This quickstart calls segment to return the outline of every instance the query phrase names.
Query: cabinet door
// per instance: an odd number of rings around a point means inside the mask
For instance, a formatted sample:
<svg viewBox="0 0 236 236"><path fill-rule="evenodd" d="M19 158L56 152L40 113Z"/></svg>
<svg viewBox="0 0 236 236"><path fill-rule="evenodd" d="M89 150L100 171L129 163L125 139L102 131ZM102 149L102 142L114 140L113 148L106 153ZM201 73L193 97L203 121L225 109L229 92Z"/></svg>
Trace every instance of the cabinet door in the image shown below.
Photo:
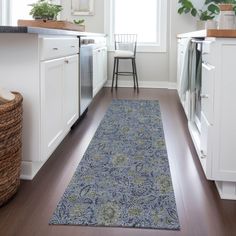
<svg viewBox="0 0 236 236"><path fill-rule="evenodd" d="M103 73L102 78L103 84L107 82L107 77L108 79L107 74L107 49L105 46L102 50L102 57L103 69Z"/></svg>
<svg viewBox="0 0 236 236"><path fill-rule="evenodd" d="M79 108L79 87L78 66L79 64L78 59L78 55L73 55L75 56L66 57L64 60L64 69L63 90L63 109L65 129L66 130L68 131L78 118Z"/></svg>
<svg viewBox="0 0 236 236"><path fill-rule="evenodd" d="M63 79L64 63L64 59L57 59L53 60L47 61L41 63L41 137L42 153L41 161L45 161L51 154L62 140L64 135L63 128L64 130L63 123Z"/></svg>
<svg viewBox="0 0 236 236"><path fill-rule="evenodd" d="M178 50L177 65L177 90L180 96L181 79L182 69L184 57L184 47L181 42L181 40L178 40Z"/></svg>
<svg viewBox="0 0 236 236"><path fill-rule="evenodd" d="M214 122L213 120L213 116L214 96L214 85L215 71L215 67L206 62L203 62L202 65L202 86L201 99L202 111L208 121L212 126Z"/></svg>
<svg viewBox="0 0 236 236"><path fill-rule="evenodd" d="M201 126L200 145L200 161L202 165L204 171L207 178L208 179L212 179L212 127L209 123L203 112L201 114Z"/></svg>
<svg viewBox="0 0 236 236"><path fill-rule="evenodd" d="M105 47L101 48L100 48L93 51L93 96L95 96L102 87L107 80L107 48Z"/></svg>
<svg viewBox="0 0 236 236"><path fill-rule="evenodd" d="M221 39L223 40L218 42L220 46L218 46L219 50L216 55L221 55L218 58L218 62L215 67L216 67L215 79L214 114L214 126L216 131L214 137L214 150L213 173L214 179L221 181L225 181L236 182L236 145L235 140L236 136L236 127L235 123L236 119L236 108L235 104L236 98L236 81L235 76L236 60L233 58L236 54L236 44L230 41Z"/></svg>
<svg viewBox="0 0 236 236"><path fill-rule="evenodd" d="M99 80L100 75L99 68L99 50L97 49L95 50L93 50L93 98L96 95L99 89L99 82L100 78Z"/></svg>

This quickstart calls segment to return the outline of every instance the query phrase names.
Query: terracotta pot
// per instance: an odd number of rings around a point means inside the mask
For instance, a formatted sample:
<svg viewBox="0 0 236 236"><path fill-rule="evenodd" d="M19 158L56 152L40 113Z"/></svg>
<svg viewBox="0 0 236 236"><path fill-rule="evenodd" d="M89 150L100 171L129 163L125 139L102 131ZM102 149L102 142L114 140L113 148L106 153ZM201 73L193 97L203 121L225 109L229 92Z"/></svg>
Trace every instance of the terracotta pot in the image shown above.
<svg viewBox="0 0 236 236"><path fill-rule="evenodd" d="M227 3L229 4L219 4L220 11L233 11L233 4Z"/></svg>

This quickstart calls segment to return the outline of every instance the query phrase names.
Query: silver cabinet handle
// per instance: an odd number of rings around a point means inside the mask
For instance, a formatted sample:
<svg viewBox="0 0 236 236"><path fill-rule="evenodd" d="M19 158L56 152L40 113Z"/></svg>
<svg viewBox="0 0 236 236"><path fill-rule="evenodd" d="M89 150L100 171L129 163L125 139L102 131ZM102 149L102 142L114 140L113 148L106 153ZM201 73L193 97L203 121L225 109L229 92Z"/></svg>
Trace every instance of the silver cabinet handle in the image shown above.
<svg viewBox="0 0 236 236"><path fill-rule="evenodd" d="M71 45L71 48L75 48L75 46L73 45Z"/></svg>
<svg viewBox="0 0 236 236"><path fill-rule="evenodd" d="M203 150L200 151L201 155L201 159L205 159L207 156L204 152Z"/></svg>
<svg viewBox="0 0 236 236"><path fill-rule="evenodd" d="M208 99L209 97L210 96L206 94L202 94L199 96L203 99Z"/></svg>
<svg viewBox="0 0 236 236"><path fill-rule="evenodd" d="M55 47L54 49L53 47L53 50L57 50L59 49Z"/></svg>
<svg viewBox="0 0 236 236"><path fill-rule="evenodd" d="M202 62L202 67L208 70L209 71L213 70L214 69L216 68L207 62L205 61Z"/></svg>

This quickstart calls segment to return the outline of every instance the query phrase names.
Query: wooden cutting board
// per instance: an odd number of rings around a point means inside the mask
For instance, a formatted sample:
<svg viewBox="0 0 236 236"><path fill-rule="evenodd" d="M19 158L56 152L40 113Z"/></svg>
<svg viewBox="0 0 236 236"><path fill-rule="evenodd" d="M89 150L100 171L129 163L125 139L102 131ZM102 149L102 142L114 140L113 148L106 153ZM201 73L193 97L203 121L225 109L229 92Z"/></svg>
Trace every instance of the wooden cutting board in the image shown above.
<svg viewBox="0 0 236 236"><path fill-rule="evenodd" d="M226 38L236 38L236 30L222 30L211 29L207 30L207 37L211 37Z"/></svg>
<svg viewBox="0 0 236 236"><path fill-rule="evenodd" d="M20 20L22 19L18 20L18 26L34 27L47 28L55 29L70 30L84 32L85 30L85 26L83 25L78 25L68 21L55 21L49 20L45 21L41 20Z"/></svg>

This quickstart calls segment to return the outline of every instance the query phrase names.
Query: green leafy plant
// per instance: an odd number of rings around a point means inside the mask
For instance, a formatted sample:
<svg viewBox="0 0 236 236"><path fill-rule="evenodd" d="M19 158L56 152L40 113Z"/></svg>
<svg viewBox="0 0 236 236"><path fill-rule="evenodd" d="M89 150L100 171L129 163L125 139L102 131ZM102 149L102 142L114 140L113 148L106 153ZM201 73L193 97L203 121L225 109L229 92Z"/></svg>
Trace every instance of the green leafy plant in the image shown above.
<svg viewBox="0 0 236 236"><path fill-rule="evenodd" d="M52 4L52 2L48 0L40 0L37 2L29 5L33 7L32 8L30 12L30 16L31 14L34 19L52 20L57 20L57 17L58 15L63 9L61 5Z"/></svg>
<svg viewBox="0 0 236 236"><path fill-rule="evenodd" d="M236 0L206 0L205 4L209 4L217 6L217 7L221 4L231 4L233 6L233 10L235 13L236 15Z"/></svg>
<svg viewBox="0 0 236 236"><path fill-rule="evenodd" d="M202 8L203 9L197 9L190 0L179 0L180 8L178 9L178 13L181 14L186 14L190 13L193 17L198 17L200 20L205 21L214 19L216 15L218 15L220 10L217 4L210 0L206 0Z"/></svg>
<svg viewBox="0 0 236 236"><path fill-rule="evenodd" d="M206 0L206 4L213 3L220 4L224 3L222 4L236 4L236 0Z"/></svg>
<svg viewBox="0 0 236 236"><path fill-rule="evenodd" d="M78 25L82 25L85 21L84 19L75 19L73 22Z"/></svg>

